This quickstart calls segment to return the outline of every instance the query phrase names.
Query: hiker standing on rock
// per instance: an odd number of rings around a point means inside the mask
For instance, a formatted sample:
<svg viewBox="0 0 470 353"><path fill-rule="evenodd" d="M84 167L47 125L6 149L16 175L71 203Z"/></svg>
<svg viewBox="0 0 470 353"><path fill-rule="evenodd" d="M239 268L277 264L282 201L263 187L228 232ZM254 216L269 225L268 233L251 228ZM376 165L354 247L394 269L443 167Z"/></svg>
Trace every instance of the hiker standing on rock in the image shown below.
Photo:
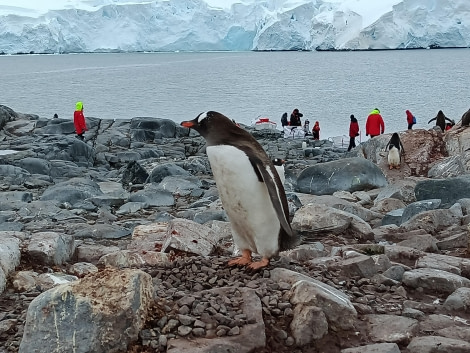
<svg viewBox="0 0 470 353"><path fill-rule="evenodd" d="M88 130L86 124L85 118L83 114L83 103L79 100L76 104L76 108L74 114L74 124L77 136L79 139L84 140L84 135L83 137L84 132Z"/></svg>

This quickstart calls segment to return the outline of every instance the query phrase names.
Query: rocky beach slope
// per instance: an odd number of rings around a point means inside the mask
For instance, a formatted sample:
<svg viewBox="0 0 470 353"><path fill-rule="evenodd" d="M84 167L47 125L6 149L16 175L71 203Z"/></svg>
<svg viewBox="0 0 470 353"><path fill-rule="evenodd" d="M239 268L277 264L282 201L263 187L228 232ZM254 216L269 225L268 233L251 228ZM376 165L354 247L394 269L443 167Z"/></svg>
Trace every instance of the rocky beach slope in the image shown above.
<svg viewBox="0 0 470 353"><path fill-rule="evenodd" d="M166 119L140 117L127 120L86 119L89 127L84 141L75 138L72 120L43 119L33 114L22 114L0 104L0 353L71 352L198 352L393 353L470 352L470 129L457 125L445 134L436 129L399 132L406 152L400 169L389 170L384 149L391 134L382 135L360 145L350 152L327 141L281 139L280 132L250 130L271 156L286 159L286 186L293 228L303 240L297 248L284 252L262 271L254 273L226 266L234 251L228 220L219 199L201 136Z"/></svg>

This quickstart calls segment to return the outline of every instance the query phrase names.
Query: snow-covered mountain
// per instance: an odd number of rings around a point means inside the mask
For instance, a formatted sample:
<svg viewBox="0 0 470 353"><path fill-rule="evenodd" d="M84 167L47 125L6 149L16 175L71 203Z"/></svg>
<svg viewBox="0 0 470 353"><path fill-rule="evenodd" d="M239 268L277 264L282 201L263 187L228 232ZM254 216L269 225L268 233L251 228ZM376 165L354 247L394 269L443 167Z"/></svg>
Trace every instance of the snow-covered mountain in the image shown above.
<svg viewBox="0 0 470 353"><path fill-rule="evenodd" d="M159 0L153 1L135 0L131 3L125 0L79 0L51 1L56 6L48 5L47 1L23 1L17 0L14 7L0 4L0 53L49 53L129 51L194 51L295 50L357 50L441 47L470 47L470 0L348 0L327 1L315 0L246 0L235 2L230 6L214 6L215 0Z"/></svg>

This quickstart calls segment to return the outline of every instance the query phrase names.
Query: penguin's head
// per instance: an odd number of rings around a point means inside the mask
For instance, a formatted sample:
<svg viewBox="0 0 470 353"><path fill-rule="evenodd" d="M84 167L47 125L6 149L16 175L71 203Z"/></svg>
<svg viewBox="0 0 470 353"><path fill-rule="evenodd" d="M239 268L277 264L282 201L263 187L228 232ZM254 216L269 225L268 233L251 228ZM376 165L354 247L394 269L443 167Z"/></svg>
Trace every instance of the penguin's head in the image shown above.
<svg viewBox="0 0 470 353"><path fill-rule="evenodd" d="M279 158L274 158L272 161L275 166L281 166L286 162L283 159Z"/></svg>
<svg viewBox="0 0 470 353"><path fill-rule="evenodd" d="M202 136L207 140L209 138L213 139L220 135L228 132L234 130L241 130L234 122L227 117L220 113L213 111L207 111L209 112L204 112L198 115L195 119L187 121L183 121L180 125L187 128L191 128L195 130Z"/></svg>

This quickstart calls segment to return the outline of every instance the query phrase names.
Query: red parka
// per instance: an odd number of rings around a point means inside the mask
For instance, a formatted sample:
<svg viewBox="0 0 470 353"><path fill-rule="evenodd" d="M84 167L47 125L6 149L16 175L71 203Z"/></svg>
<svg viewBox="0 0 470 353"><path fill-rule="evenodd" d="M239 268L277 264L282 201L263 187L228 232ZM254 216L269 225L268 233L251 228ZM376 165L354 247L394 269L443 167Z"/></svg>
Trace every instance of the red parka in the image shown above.
<svg viewBox="0 0 470 353"><path fill-rule="evenodd" d="M413 114L408 110L406 110L406 114L407 120L408 125L412 125L413 123Z"/></svg>
<svg viewBox="0 0 470 353"><path fill-rule="evenodd" d="M359 131L359 125L357 121L355 122L351 122L350 124L349 133L349 137L356 137L358 135Z"/></svg>
<svg viewBox="0 0 470 353"><path fill-rule="evenodd" d="M86 124L85 118L83 114L83 103L81 102L77 102L76 105L76 109L74 112L74 124L76 132L79 135L83 133L88 130Z"/></svg>
<svg viewBox="0 0 470 353"><path fill-rule="evenodd" d="M379 110L378 109L374 109L370 114L367 119L366 124L366 135L375 136L379 135L384 133L385 127L384 122Z"/></svg>

